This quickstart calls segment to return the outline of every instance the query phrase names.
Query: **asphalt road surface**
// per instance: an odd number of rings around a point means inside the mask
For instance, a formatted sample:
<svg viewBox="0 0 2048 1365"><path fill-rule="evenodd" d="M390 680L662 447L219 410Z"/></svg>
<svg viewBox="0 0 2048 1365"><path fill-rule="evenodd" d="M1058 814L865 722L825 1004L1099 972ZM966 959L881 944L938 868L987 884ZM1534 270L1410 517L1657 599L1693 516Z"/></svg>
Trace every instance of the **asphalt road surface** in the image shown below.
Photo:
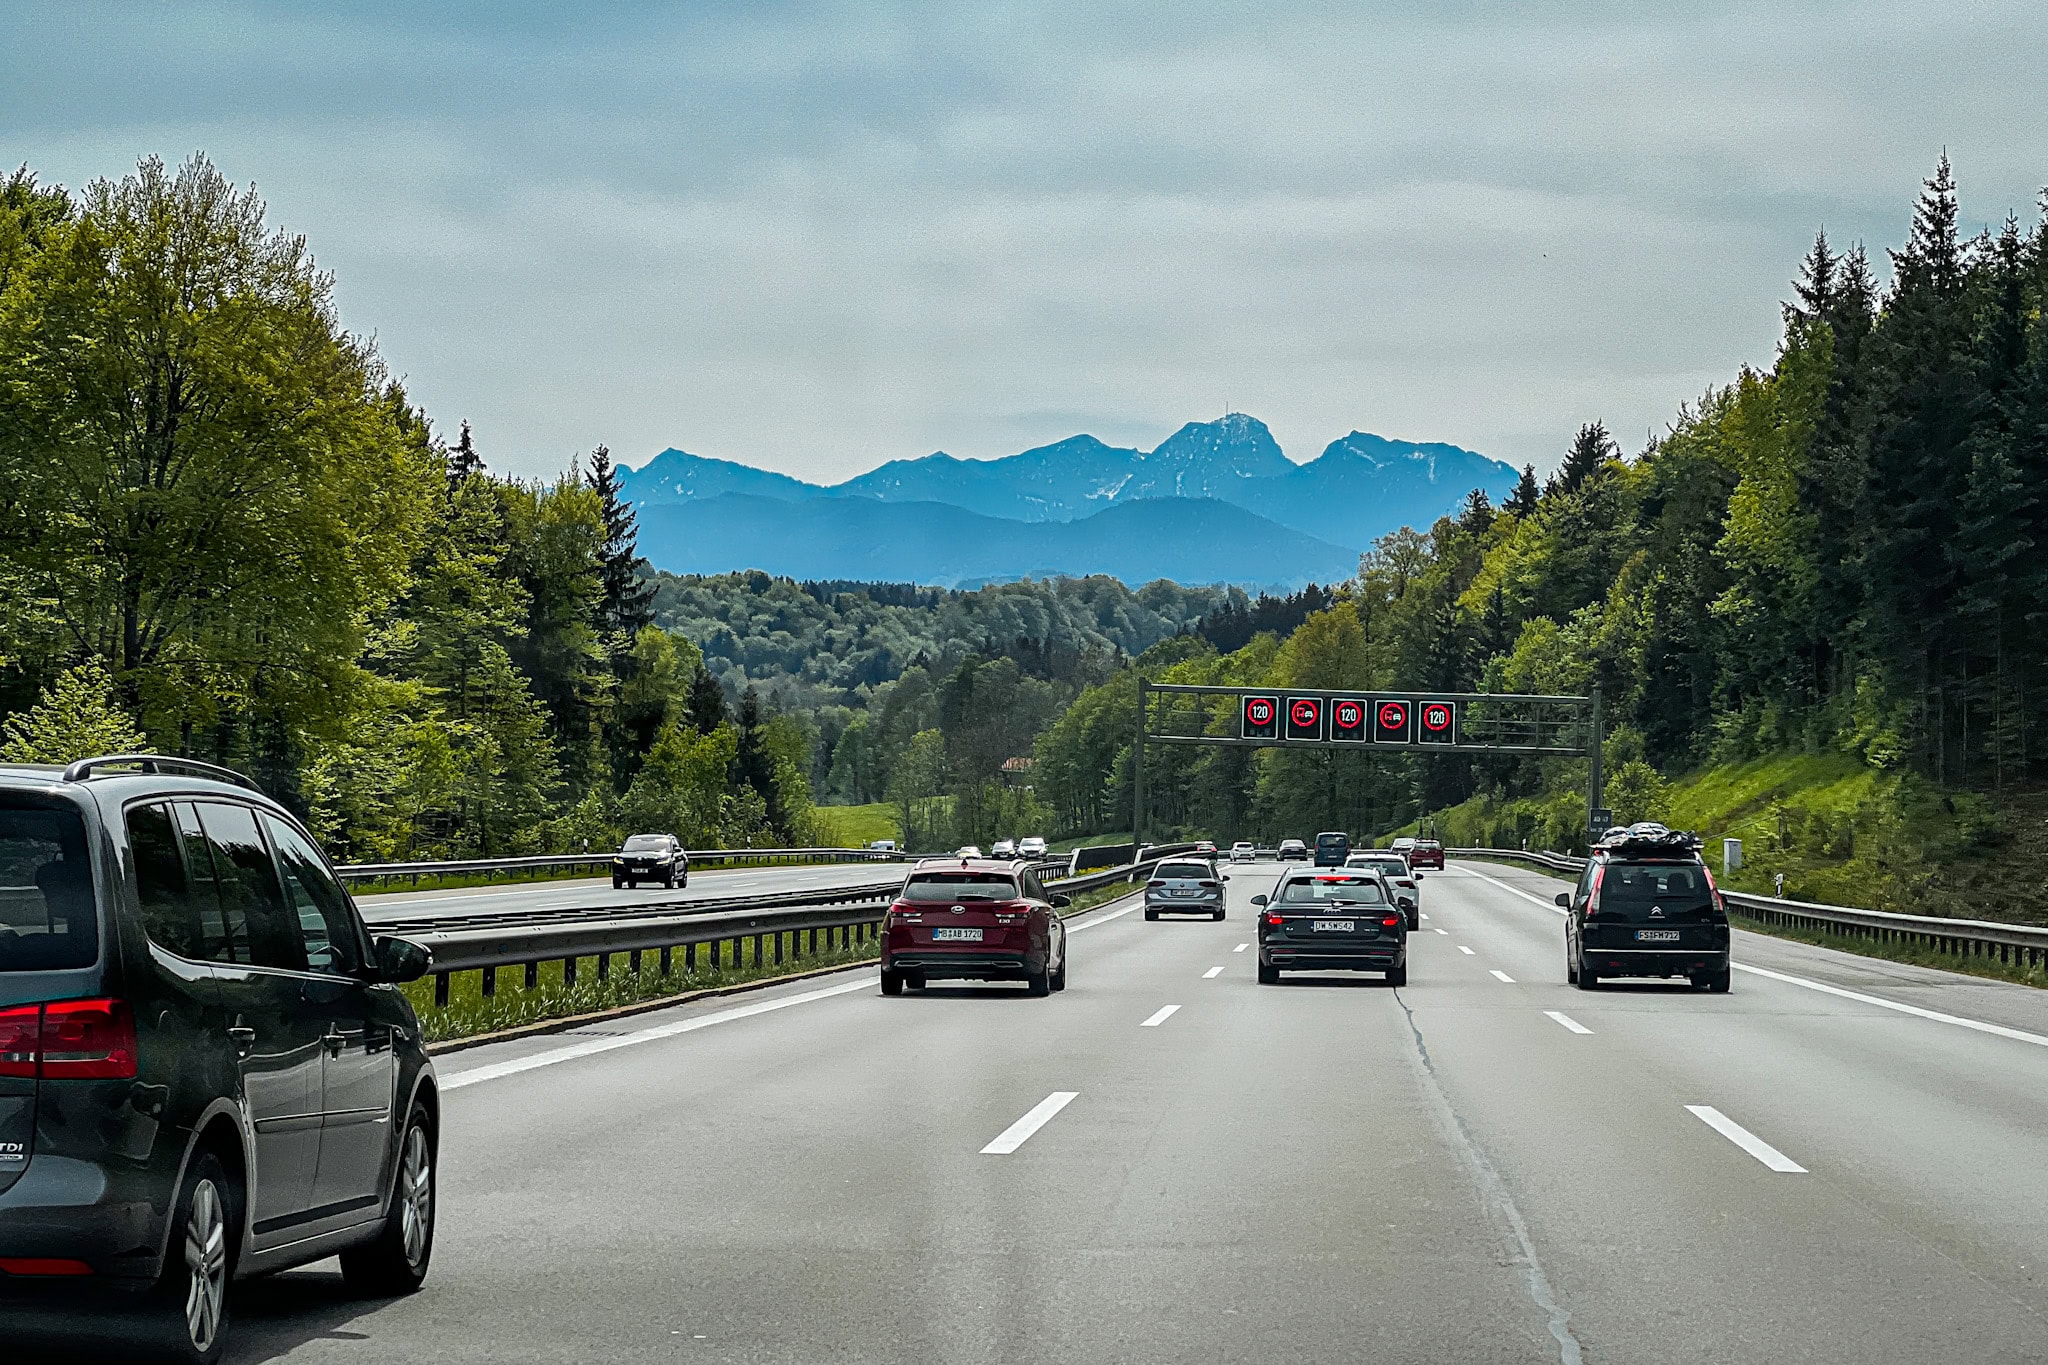
<svg viewBox="0 0 2048 1365"><path fill-rule="evenodd" d="M1567 988L1552 878L1470 863L1428 877L1407 988L1341 975L1255 985L1249 902L1277 869L1233 868L1228 920L1145 923L1126 901L1074 921L1070 991L1037 1001L1010 987L960 987L883 1000L871 969L444 1058L443 1200L436 1265L425 1292L397 1302L351 1301L330 1264L241 1287L234 1360L312 1362L1559 1362L1953 1362L1999 1365L2048 1360L2048 995L1741 934L1734 992L1720 997L1665 984Z"/></svg>
<svg viewBox="0 0 2048 1365"><path fill-rule="evenodd" d="M743 894L771 894L900 880L907 866L901 863L855 863L692 869L687 887L672 892L656 885L614 891L608 878L583 878L447 890L357 895L357 904L369 926L426 915L450 918L580 908L610 908L644 898L649 904L712 899Z"/></svg>

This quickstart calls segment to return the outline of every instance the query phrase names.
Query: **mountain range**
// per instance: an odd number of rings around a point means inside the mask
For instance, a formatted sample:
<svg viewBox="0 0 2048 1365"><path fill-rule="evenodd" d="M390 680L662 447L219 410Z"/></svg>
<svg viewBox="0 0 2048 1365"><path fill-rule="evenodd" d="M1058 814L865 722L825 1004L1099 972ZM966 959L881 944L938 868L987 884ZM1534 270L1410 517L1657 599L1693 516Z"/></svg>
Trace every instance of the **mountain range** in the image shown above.
<svg viewBox="0 0 2048 1365"><path fill-rule="evenodd" d="M1291 462L1260 420L1234 412L1215 422L1189 422L1152 451L1115 447L1086 434L996 460L963 460L943 453L892 462L832 486L670 448L639 469L621 469L621 492L640 512L641 550L655 567L678 573L715 573L750 567L800 578L874 578L950 586L1049 574L1110 573L1132 584L1163 577L1186 583L1231 582L1250 587L1288 587L1349 577L1360 551L1403 524L1425 529L1479 487L1498 502L1518 477L1510 466L1453 445L1406 442L1354 431L1305 464Z"/></svg>

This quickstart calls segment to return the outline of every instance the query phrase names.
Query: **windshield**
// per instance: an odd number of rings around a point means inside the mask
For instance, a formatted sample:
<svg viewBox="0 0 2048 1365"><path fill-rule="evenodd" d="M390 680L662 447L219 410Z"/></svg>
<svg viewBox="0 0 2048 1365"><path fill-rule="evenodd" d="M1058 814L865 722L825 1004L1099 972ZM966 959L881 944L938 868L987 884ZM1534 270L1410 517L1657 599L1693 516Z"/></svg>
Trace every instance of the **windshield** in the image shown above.
<svg viewBox="0 0 2048 1365"><path fill-rule="evenodd" d="M623 847L623 852L667 852L670 847L667 836L645 835L636 835L628 838Z"/></svg>
<svg viewBox="0 0 2048 1365"><path fill-rule="evenodd" d="M978 900L1014 900L1020 895L1016 879L1003 873L961 870L913 874L906 884L901 898L908 901L932 903Z"/></svg>
<svg viewBox="0 0 2048 1365"><path fill-rule="evenodd" d="M1372 905L1380 905L1386 903L1380 886L1376 879L1320 877L1290 881L1283 889L1280 899L1289 904L1303 904L1337 902Z"/></svg>
<svg viewBox="0 0 2048 1365"><path fill-rule="evenodd" d="M12 799L0 805L0 973L75 968L91 965L97 958L97 914L83 821L76 809L67 804L44 804Z"/></svg>

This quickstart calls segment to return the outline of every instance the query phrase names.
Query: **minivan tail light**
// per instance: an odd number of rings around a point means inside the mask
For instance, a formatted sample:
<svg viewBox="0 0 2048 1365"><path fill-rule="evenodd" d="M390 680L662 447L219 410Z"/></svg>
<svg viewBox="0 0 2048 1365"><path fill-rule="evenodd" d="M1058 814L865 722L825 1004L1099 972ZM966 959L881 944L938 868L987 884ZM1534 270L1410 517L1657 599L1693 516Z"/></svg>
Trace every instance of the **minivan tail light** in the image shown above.
<svg viewBox="0 0 2048 1365"><path fill-rule="evenodd" d="M0 1010L0 1076L57 1080L82 1079L133 1079L138 1073L138 1044L133 1012L125 1001L102 998L59 1002Z"/></svg>

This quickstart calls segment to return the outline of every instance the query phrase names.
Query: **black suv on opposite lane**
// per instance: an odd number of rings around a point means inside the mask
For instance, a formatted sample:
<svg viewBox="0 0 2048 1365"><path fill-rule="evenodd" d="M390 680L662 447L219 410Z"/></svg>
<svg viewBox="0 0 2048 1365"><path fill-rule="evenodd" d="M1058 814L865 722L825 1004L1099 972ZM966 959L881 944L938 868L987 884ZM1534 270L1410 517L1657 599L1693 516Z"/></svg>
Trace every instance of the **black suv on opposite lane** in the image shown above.
<svg viewBox="0 0 2048 1365"><path fill-rule="evenodd" d="M402 939L370 939L350 898L303 826L233 772L181 760L127 757L55 767L0 766L0 1341L12 1316L32 1326L75 1322L176 1360L214 1362L224 1348L231 1280L339 1255L349 1284L372 1294L409 1292L424 1280L432 1250L438 1099L416 1016L397 984L425 974L430 955Z"/></svg>
<svg viewBox="0 0 2048 1365"><path fill-rule="evenodd" d="M1291 873L1283 877L1270 896L1254 896L1252 904L1260 909L1258 925L1258 979L1261 984L1277 984L1283 970L1357 970L1385 972L1389 986L1406 985L1407 917L1389 900L1384 882L1375 871L1341 870Z"/></svg>
<svg viewBox="0 0 2048 1365"><path fill-rule="evenodd" d="M611 877L614 890L624 887L637 888L642 881L658 882L669 889L687 887L689 859L679 839L671 834L638 834L627 837L620 851L611 858Z"/></svg>
<svg viewBox="0 0 2048 1365"><path fill-rule="evenodd" d="M1696 988L1725 993L1731 987L1730 928L1723 904L1693 836L1646 824L1614 831L1594 847L1575 891L1557 895L1557 904L1566 909L1565 942L1567 980L1589 991L1607 977L1686 977Z"/></svg>

